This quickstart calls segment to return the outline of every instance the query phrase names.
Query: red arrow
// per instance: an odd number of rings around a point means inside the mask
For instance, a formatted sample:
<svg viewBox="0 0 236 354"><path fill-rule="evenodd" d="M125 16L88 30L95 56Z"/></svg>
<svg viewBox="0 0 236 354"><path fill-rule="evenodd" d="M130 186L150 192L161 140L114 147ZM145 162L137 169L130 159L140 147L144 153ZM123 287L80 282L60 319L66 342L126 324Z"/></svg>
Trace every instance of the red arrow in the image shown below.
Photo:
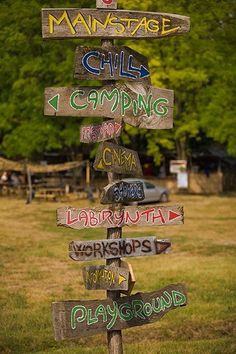
<svg viewBox="0 0 236 354"><path fill-rule="evenodd" d="M181 215L179 214L178 214L170 210L168 216L168 220L170 221L174 219L175 219Z"/></svg>

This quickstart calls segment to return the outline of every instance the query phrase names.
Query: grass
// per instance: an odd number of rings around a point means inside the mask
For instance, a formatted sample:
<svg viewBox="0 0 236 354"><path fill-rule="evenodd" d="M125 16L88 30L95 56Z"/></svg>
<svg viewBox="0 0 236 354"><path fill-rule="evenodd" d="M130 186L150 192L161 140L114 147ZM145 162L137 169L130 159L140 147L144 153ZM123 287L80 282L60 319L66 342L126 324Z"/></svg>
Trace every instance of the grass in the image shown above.
<svg viewBox="0 0 236 354"><path fill-rule="evenodd" d="M201 353L208 354L236 353L235 277L236 269L236 214L235 210L236 196L173 196L170 204L181 203L185 208L185 224L181 226L170 226L151 228L123 228L123 237L155 235L159 238L169 238L172 242L172 250L170 254L148 257L127 258L133 267L136 278L136 284L133 292L157 290L171 283L184 282L188 288L189 304L184 308L172 311L157 322L140 327L136 327L123 331L123 338L125 354L166 354ZM1 277L0 298L0 353L5 354L49 353L54 354L71 354L77 353L94 354L107 353L106 333L80 339L76 341L54 342L51 318L51 302L70 299L102 299L106 296L104 291L89 291L84 288L82 277L81 267L90 263L74 262L68 258L68 243L72 240L102 239L106 237L106 229L76 231L65 228L56 228L55 209L66 204L49 202L41 203L35 201L30 205L25 205L22 200L0 198L0 273ZM90 206L89 202L73 202L73 206Z"/></svg>

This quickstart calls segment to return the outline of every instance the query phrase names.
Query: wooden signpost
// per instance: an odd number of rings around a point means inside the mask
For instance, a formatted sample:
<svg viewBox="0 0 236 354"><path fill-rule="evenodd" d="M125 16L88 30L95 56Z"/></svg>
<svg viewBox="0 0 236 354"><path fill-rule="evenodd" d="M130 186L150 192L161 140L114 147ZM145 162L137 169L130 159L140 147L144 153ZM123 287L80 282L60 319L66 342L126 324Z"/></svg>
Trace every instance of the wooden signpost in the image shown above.
<svg viewBox="0 0 236 354"><path fill-rule="evenodd" d="M118 122L111 120L107 121L106 121L101 124L97 125L83 126L80 129L80 142L87 143L92 143L99 142L115 138L120 136L122 128L122 124Z"/></svg>
<svg viewBox="0 0 236 354"><path fill-rule="evenodd" d="M140 207L131 206L112 208L80 208L64 207L57 209L57 226L64 226L75 229L94 228L110 228L128 226L153 226L174 225L183 224L184 220L184 216L183 207L178 205L166 206L152 205L148 206L138 206Z"/></svg>
<svg viewBox="0 0 236 354"><path fill-rule="evenodd" d="M83 267L83 276L86 289L107 289L107 300L53 302L53 323L56 340L73 339L98 333L102 331L107 331L109 354L123 354L121 329L139 326L157 321L169 311L187 304L186 287L182 284L173 284L155 292L131 294L135 281L131 264L121 261L120 257L144 256L157 255L165 252L171 244L169 240L157 240L155 236L132 238L122 238L122 226L156 226L178 224L183 224L184 216L183 207L178 205L170 206L153 205L144 207L123 206L124 203L139 201L144 199L143 183L132 181L128 183L120 180L120 175L142 176L142 169L137 152L119 145L118 138L125 122L135 127L150 129L171 129L173 125L174 94L172 90L162 89L151 86L148 59L130 48L114 46L113 38L161 38L179 35L189 31L190 27L190 19L185 16L163 13L117 10L117 0L96 0L97 9L54 8L42 10L42 38L58 39L71 38L102 38L101 47L77 47L76 51L74 76L79 79L88 80L104 80L104 87L53 87L45 89L44 114L51 116L101 117L114 119L98 125L82 126L80 132L80 141L86 143L103 142L99 146L94 164L95 170L107 172L109 184L104 188L101 197L101 204L112 204L106 208L79 208L65 207L57 210L57 225L77 229L105 227L107 231L107 239L91 241L72 241L69 245L69 257L76 261L106 260L106 265ZM113 138L114 142L104 142ZM118 83L114 80L127 81ZM129 296L120 297L121 293Z"/></svg>
<svg viewBox="0 0 236 354"><path fill-rule="evenodd" d="M138 181L127 182L123 181L116 181L104 187L100 197L100 200L101 204L123 203L125 204L126 203L138 201L142 201L145 197L143 185L143 183Z"/></svg>
<svg viewBox="0 0 236 354"><path fill-rule="evenodd" d="M50 9L42 9L42 32L43 38L57 39L74 38L108 38L112 39L121 38L160 38L179 35L190 31L190 21L189 17L172 14L148 12L133 11L113 10L109 11L101 9L97 10L95 9L55 8Z"/></svg>
<svg viewBox="0 0 236 354"><path fill-rule="evenodd" d="M92 79L103 80L120 80L135 81L146 78L150 76L148 65L148 61L146 57L127 47L123 47L113 46L109 48L87 47L81 47L76 48L75 63L75 77L84 80Z"/></svg>
<svg viewBox="0 0 236 354"><path fill-rule="evenodd" d="M82 269L83 273L83 277L86 289L91 290L103 289L104 290L122 290L127 291L129 287L129 283L128 285L130 275L128 270L124 268L118 267L107 266L101 265L103 266L89 266Z"/></svg>
<svg viewBox="0 0 236 354"><path fill-rule="evenodd" d="M143 174L142 169L139 158L137 152L123 147L109 142L103 142L99 147L97 151L96 158L93 165L94 169L100 171L113 172L121 174L126 174L130 175L142 176Z"/></svg>
<svg viewBox="0 0 236 354"><path fill-rule="evenodd" d="M70 258L76 261L86 261L104 259L109 259L125 257L149 256L163 253L165 250L171 246L170 240L157 240L155 236L146 236L148 237L143 237L128 239L111 239L107 240L85 241L74 241L70 242L69 247L69 254Z"/></svg>
<svg viewBox="0 0 236 354"><path fill-rule="evenodd" d="M73 116L77 117L92 116L113 118L119 121L122 118L125 123L142 128L153 129L171 129L173 126L173 107L174 95L172 90L160 89L152 86L144 87L139 83L118 84L100 87L53 87L45 89L45 93L44 114L50 116Z"/></svg>
<svg viewBox="0 0 236 354"><path fill-rule="evenodd" d="M172 284L160 290L148 293L138 293L134 295L123 297L114 301L110 299L104 300L74 301L68 301L53 303L53 323L56 340L72 339L95 334L104 331L119 330L151 323L158 320L171 310L187 305L187 298L186 289L183 284Z"/></svg>

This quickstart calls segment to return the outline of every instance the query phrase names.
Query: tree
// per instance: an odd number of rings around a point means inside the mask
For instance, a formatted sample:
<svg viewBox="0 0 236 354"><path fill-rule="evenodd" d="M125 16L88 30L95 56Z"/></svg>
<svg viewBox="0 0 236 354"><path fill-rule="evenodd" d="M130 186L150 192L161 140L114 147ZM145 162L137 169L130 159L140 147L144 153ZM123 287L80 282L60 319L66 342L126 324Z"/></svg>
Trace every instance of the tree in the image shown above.
<svg viewBox="0 0 236 354"><path fill-rule="evenodd" d="M174 130L154 131L134 128L127 125L122 138L124 143L135 145L153 157L158 165L165 150L177 150L178 157L185 158L189 153L189 139L201 140L201 136L206 135L217 141L226 145L229 152L236 155L235 112L234 98L236 69L235 64L234 36L235 30L235 2L231 0L210 0L206 2L199 0L177 0L173 2L147 0L142 2L135 0L131 2L118 0L119 8L176 13L182 15L190 16L192 25L191 32L181 36L156 40L118 40L119 44L128 45L148 57L150 63L152 84L156 86L175 90ZM75 7L74 1L64 0L57 1L49 0L42 5L41 1L6 0L0 4L0 39L2 44L0 51L0 152L10 158L37 158L45 151L58 150L70 156L76 155L82 148L79 142L79 127L85 120L70 117L64 118L43 117L43 91L46 86L70 86L77 83L73 78L74 53L76 45L83 44L85 40L43 41L41 35L41 7ZM84 0L79 2L79 7L95 7L95 1ZM87 45L100 45L100 40L88 40ZM100 84L95 82L80 82L79 84Z"/></svg>

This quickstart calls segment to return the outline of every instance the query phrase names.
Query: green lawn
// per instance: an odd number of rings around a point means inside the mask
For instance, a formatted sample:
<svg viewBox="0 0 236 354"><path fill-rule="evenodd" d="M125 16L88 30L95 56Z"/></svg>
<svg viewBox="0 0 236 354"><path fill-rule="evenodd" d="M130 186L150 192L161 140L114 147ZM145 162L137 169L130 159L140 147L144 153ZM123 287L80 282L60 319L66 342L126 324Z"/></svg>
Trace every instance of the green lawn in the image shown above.
<svg viewBox="0 0 236 354"><path fill-rule="evenodd" d="M169 312L158 322L140 327L136 327L123 331L123 338L125 353L155 354L210 353L236 353L235 277L236 269L236 197L173 196L170 204L182 203L185 208L185 225L150 228L123 228L123 237L155 235L159 238L169 238L172 242L172 253L151 257L129 258L136 277L136 283L133 293L140 291L146 292L157 290L171 283L183 282L187 285L189 302L186 307ZM106 230L102 229L78 231L56 227L55 209L68 203L34 202L30 205L25 205L23 200L0 198L0 256L1 283L0 292L1 315L0 322L0 353L8 354L45 353L61 354L88 353L107 353L106 333L73 341L58 342L54 341L51 317L51 302L70 299L105 299L105 291L89 291L84 288L82 277L81 267L90 264L71 261L68 256L68 245L71 240L99 239L106 238ZM89 205L89 202L73 202L71 206Z"/></svg>

